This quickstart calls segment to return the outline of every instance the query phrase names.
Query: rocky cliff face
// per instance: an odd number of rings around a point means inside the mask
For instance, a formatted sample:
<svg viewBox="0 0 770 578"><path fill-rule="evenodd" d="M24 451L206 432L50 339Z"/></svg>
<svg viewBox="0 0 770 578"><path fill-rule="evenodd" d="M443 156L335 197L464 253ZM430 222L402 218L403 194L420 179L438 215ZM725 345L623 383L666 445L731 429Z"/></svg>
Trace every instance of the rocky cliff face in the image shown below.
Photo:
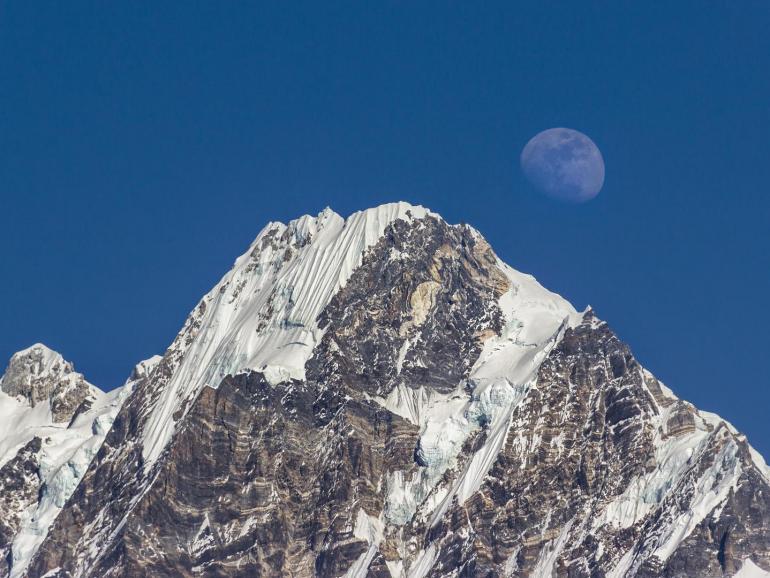
<svg viewBox="0 0 770 578"><path fill-rule="evenodd" d="M728 423L677 398L636 361L630 351L591 309L579 314L568 302L501 262L480 235L468 226L453 226L421 208L398 203L342 218L329 211L284 225L271 223L217 286L200 302L163 358L136 379L105 440L26 569L27 576L492 576L585 578L770 576L770 474L762 459ZM34 460L12 466L35 476Z"/></svg>

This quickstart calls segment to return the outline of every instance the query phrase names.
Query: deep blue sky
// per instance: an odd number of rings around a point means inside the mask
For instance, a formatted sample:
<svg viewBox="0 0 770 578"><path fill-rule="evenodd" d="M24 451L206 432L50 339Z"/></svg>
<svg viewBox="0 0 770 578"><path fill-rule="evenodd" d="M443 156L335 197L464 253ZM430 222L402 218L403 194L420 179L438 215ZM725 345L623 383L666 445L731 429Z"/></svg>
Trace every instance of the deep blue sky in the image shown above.
<svg viewBox="0 0 770 578"><path fill-rule="evenodd" d="M770 311L770 15L767 1L667 3L568 2L432 3L269 4L226 2L0 2L0 359L38 340L60 351L95 383L108 389L124 381L135 361L165 350L196 301L215 283L268 220L286 220L330 206L342 214L398 198L427 205L453 222L468 221L482 231L504 259L582 307L590 303L632 347L641 361L682 396L729 419L770 457L768 338ZM607 173L604 191L588 205L565 205L536 194L526 183L517 164L521 148L536 131L563 125L586 132L603 151Z"/></svg>

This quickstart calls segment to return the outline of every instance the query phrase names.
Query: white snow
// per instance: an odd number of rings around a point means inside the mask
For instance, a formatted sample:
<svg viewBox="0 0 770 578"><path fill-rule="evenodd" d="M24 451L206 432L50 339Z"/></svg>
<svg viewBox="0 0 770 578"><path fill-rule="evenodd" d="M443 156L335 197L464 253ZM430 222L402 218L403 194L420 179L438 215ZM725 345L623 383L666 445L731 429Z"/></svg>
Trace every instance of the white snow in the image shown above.
<svg viewBox="0 0 770 578"><path fill-rule="evenodd" d="M354 214L346 221L328 209L315 218L305 216L288 224L270 223L225 277L203 299L170 349L181 361L150 412L143 434L145 468L150 469L174 433L174 415L196 396L204 385L216 387L224 376L249 369L262 370L273 385L292 379L304 380L304 366L323 334L315 320L337 291L343 287L369 247L378 241L387 225L397 219L422 218L430 212L400 202ZM567 301L543 288L533 277L518 272L499 261L499 266L510 281L510 290L498 300L506 321L502 335L488 339L469 380L473 394L467 393L462 382L452 394L442 396L426 388L397 387L389 396L376 401L421 427L420 454L426 465L412 477L393 471L388 481L387 520L399 524L406 523L422 505L424 516L436 511L435 521L456 496L462 502L479 488L506 439L512 412L531 386L540 364L560 338L565 327L577 325L582 318ZM483 427L488 428L487 440L449 488L434 488L446 469L457 466L457 457L467 437ZM428 283L413 295L414 323L419 324L432 306L435 287ZM410 345L407 341L400 355L403 359Z"/></svg>
<svg viewBox="0 0 770 578"><path fill-rule="evenodd" d="M540 552L535 567L531 572L531 576L544 578L553 576L556 563L563 549L574 521L575 520L571 520L563 526L558 537L545 545Z"/></svg>
<svg viewBox="0 0 770 578"><path fill-rule="evenodd" d="M129 380L129 381L134 383L150 374L155 368L162 361L163 357L159 355L155 355L140 362L136 365Z"/></svg>
<svg viewBox="0 0 770 578"><path fill-rule="evenodd" d="M57 430L67 425L65 424L54 425L49 403L39 403L33 408L22 398L12 397L0 390L0 467L15 456L18 450L40 433L43 428L51 428Z"/></svg>
<svg viewBox="0 0 770 578"><path fill-rule="evenodd" d="M12 357L8 367L16 363L25 366L26 371L21 380L28 385L38 378L53 375L66 381L71 381L70 377L76 379L83 376L75 371L71 364L65 361L59 353L52 350L42 343L36 343L31 346L17 352ZM0 380L0 390L3 384L10 376L4 375Z"/></svg>
<svg viewBox="0 0 770 578"><path fill-rule="evenodd" d="M380 404L420 427L420 456L427 465L408 477L402 472L391 472L387 481L386 515L389 522L398 525L408 523L414 515L429 516L429 525L437 523L455 499L460 505L478 490L506 441L513 412L535 383L538 368L550 351L560 340L566 327L575 327L583 318L566 301L542 288L532 277L521 274L501 263L512 284L511 290L499 300L506 319L506 326L501 336L489 339L468 380L472 394L468 396L463 383L451 394L442 396L424 387L415 389L399 386L385 398L375 398ZM633 526L660 504L670 490L684 477L719 425L738 435L733 427L714 414L696 411L695 431L672 436L665 435L666 423L676 405L672 403L659 409L655 442L657 469L638 478L594 520L594 529L608 523L623 528ZM679 513L664 529L653 552L664 561L705 517L722 504L741 473L735 444L727 439L712 466L697 480L696 497L688 511ZM466 439L477 430L482 422L486 423L487 435L484 445L464 464L448 487L437 485L446 469L458 467L457 456ZM768 476L768 468L760 455L751 449L752 461L762 475ZM622 576L633 560L630 554L622 559L613 576ZM678 399L664 384L659 383L663 395L674 403ZM543 559L544 568L550 565L551 555ZM561 546L558 542L553 544L556 556ZM653 377L645 369L645 382Z"/></svg>
<svg viewBox="0 0 770 578"><path fill-rule="evenodd" d="M713 428L717 428L721 424L742 441L747 441L744 435L739 432L731 423L725 420L718 415L714 413L701 410L698 410L698 415L702 418L704 422L710 424ZM766 463L762 455L751 446L749 444L749 453L756 470L770 483L770 469Z"/></svg>
<svg viewBox="0 0 770 578"><path fill-rule="evenodd" d="M84 377L75 371L70 363L66 362L61 355L42 344L38 343L13 355L9 363L9 371L0 378L0 467L15 456L18 450L36 436L41 436L41 428L51 428L55 431L66 427L67 424L55 424L48 401L37 403L33 406L24 396L12 396L5 393L13 386L23 384L28 387L35 382L49 381L55 383L64 392ZM92 397L103 395L99 389L85 381ZM10 375L12 367L16 370L14 374Z"/></svg>
<svg viewBox="0 0 770 578"><path fill-rule="evenodd" d="M770 578L770 571L766 571L759 567L750 559L746 559L738 573L734 575L734 578Z"/></svg>
<svg viewBox="0 0 770 578"><path fill-rule="evenodd" d="M404 565L403 560L400 559L396 560L386 560L386 566L392 578L402 578L405 576Z"/></svg>
<svg viewBox="0 0 770 578"><path fill-rule="evenodd" d="M503 576L506 578L512 578L519 569L518 560L518 556L521 549L521 545L515 547L511 553L506 560L505 564L503 568Z"/></svg>
<svg viewBox="0 0 770 578"><path fill-rule="evenodd" d="M730 490L736 488L737 480L741 473L740 461L737 457L739 447L730 439L724 445L714 459L714 463L698 480L693 500L686 511L679 513L669 525L663 535L659 539L659 545L654 554L663 561L667 559L697 526L701 521L727 498Z"/></svg>
<svg viewBox="0 0 770 578"><path fill-rule="evenodd" d="M211 530L209 515L206 513L192 542L190 549L191 554L198 555L210 547L215 544L214 534Z"/></svg>
<svg viewBox="0 0 770 578"><path fill-rule="evenodd" d="M628 571L632 564L634 559L634 548L630 548L620 559L614 568L607 573L607 578L628 578Z"/></svg>
<svg viewBox="0 0 770 578"><path fill-rule="evenodd" d="M663 409L657 421L654 440L656 468L651 472L635 478L621 495L607 505L603 512L594 519L594 530L604 525L611 525L621 528L627 528L636 524L661 503L670 489L675 486L692 465L693 457L699 455L699 448L708 441L710 431L704 420L696 420L696 430L682 435L668 437L664 435L664 429L669 417L676 405L672 404L667 408Z"/></svg>
<svg viewBox="0 0 770 578"><path fill-rule="evenodd" d="M407 578L424 578L429 574L436 562L440 553L435 543L431 543L426 549L420 551L415 558L414 562L410 566L407 573Z"/></svg>
<svg viewBox="0 0 770 578"><path fill-rule="evenodd" d="M342 287L391 222L434 215L422 207L397 202L354 214L346 220L327 208L316 217L304 216L287 224L269 223L221 281L201 300L165 356L172 373L149 410L141 435L147 472L169 444L177 421L204 386L217 387L223 378L250 369L261 371L272 385L305 378L305 364L324 333L317 325L318 316ZM538 369L569 327L576 327L584 318L566 300L542 287L532 276L522 274L498 260L498 265L510 282L510 288L498 301L505 320L501 335L488 338L468 378L448 394L438 394L426 385L414 389L400 384L387 396L372 399L420 428L419 457L422 465L411 474L399 471L389 473L385 509L378 519L359 509L353 534L370 545L345 576L363 576L382 542L386 524L405 525L416 516L430 527L438 522L455 500L461 505L479 489L512 432L514 411L537 385ZM79 417L71 428L53 423L47 402L32 407L25 401L0 393L0 466L35 435L50 439L41 453L47 488L39 504L27 514L13 547L15 576L21 572L48 531L48 527L79 482L131 387L130 382L119 393L103 394L94 388L96 401L91 411ZM674 406L662 404L656 424L656 468L635 481L595 518L594 529L607 523L624 529L635 524L659 506L668 491L682 480L716 428L725 422L713 414L699 412L695 431L667 437L664 427ZM652 548L663 561L707 514L719 508L740 474L735 443L726 441L714 464L697 482L697 496L690 509L671 520ZM429 574L439 555L435 542L418 552L409 566L403 560L387 562L392 575L419 577ZM429 316L438 286L428 281L411 297L412 323L417 327ZM548 576L570 532L570 523L540 554L539 567ZM461 460L460 451L467 440L484 428L486 440L472 456ZM44 355L37 372L53 371L63 360L54 352ZM747 559L737 577L770 576ZM610 576L622 577L634 562L630 551L621 560ZM770 481L770 471L759 454L751 450L755 467ZM136 368L136 379L150 372L161 358L155 358ZM397 374L413 343L407 338L398 354ZM664 396L676 401L674 394L660 383ZM200 529L200 548L211 537ZM449 483L442 482L445 472L455 469Z"/></svg>
<svg viewBox="0 0 770 578"><path fill-rule="evenodd" d="M368 573L368 568L377 552L384 535L384 524L381 516L377 518L367 515L363 508L360 508L357 515L356 524L354 531L354 536L359 539L367 541L369 545L368 549L362 553L344 575L344 578L364 578Z"/></svg>

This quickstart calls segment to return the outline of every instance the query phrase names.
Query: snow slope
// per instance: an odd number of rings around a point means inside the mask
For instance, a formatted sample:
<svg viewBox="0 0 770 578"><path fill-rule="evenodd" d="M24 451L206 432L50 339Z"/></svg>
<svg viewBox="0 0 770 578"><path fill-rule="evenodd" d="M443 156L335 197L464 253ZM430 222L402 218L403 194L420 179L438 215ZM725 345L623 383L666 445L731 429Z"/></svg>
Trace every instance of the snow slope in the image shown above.
<svg viewBox="0 0 770 578"><path fill-rule="evenodd" d="M770 572L764 570L760 568L749 559L745 561L743 565L737 574L735 574L734 578L770 578Z"/></svg>

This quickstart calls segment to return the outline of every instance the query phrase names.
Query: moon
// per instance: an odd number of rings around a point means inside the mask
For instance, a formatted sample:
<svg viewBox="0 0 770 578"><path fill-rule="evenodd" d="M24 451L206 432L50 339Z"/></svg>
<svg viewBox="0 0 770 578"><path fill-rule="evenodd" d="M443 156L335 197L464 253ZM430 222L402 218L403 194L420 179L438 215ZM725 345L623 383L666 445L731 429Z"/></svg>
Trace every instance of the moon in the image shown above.
<svg viewBox="0 0 770 578"><path fill-rule="evenodd" d="M523 172L529 181L542 192L555 199L568 202L581 203L591 200L599 193L604 183L605 171L604 163L600 150L590 138L581 132L567 128L552 128L540 132L527 143L521 154L520 161Z"/></svg>

